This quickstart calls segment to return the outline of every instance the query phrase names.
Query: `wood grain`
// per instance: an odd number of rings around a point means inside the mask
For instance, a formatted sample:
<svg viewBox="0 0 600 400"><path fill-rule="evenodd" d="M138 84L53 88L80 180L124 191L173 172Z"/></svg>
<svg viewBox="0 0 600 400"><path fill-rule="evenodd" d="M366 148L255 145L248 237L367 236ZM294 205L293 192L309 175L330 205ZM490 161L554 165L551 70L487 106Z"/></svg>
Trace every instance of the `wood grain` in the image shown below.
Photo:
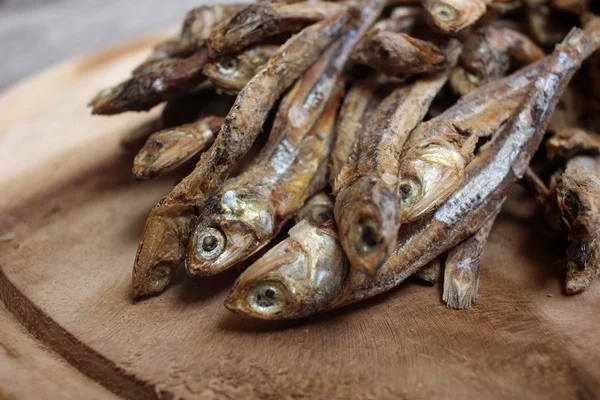
<svg viewBox="0 0 600 400"><path fill-rule="evenodd" d="M127 129L153 115L133 114L110 118L91 117L84 103L100 88L121 79L143 57L154 37L137 43L67 63L22 84L0 97L0 162L0 297L26 328L82 372L124 398L250 398L273 399L305 397L338 399L391 398L507 398L592 399L600 397L599 282L580 296L562 296L559 273L552 267L560 249L537 223L533 203L516 190L492 233L483 258L479 303L469 311L447 311L440 299L441 286L427 288L408 283L376 299L302 321L279 323L252 322L230 313L221 305L237 271L211 278L183 280L182 274L165 294L133 305L130 286L131 269L139 236L150 208L179 178L173 175L153 182L135 183L131 177L131 157L119 149L118 140Z"/></svg>

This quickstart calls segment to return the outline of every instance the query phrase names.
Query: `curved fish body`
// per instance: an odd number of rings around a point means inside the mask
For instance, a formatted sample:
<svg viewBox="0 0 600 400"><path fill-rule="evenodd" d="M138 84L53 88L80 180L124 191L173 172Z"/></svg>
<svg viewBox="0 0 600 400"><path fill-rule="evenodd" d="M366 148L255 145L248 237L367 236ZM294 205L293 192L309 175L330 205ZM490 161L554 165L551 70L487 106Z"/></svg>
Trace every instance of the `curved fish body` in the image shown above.
<svg viewBox="0 0 600 400"><path fill-rule="evenodd" d="M289 231L289 237L277 245L242 273L233 286L225 302L225 306L232 311L252 318L272 320L301 318L306 317L323 310L339 296L348 272L348 265L342 248L338 240L335 227L331 221L319 226L310 225L307 221L301 221Z"/></svg>
<svg viewBox="0 0 600 400"><path fill-rule="evenodd" d="M222 22L211 32L209 40L209 48L210 56L214 58L221 55L234 53L252 44L283 32L293 32L301 29L308 25L321 21L346 10L344 4L328 2L308 3L301 2L289 4L259 4L249 5Z"/></svg>
<svg viewBox="0 0 600 400"><path fill-rule="evenodd" d="M423 0L422 3L428 23L435 29L447 34L456 34L475 23L485 14L487 7L485 0Z"/></svg>
<svg viewBox="0 0 600 400"><path fill-rule="evenodd" d="M477 232L461 242L449 251L445 263L445 268L443 294L442 298L448 308L457 309L467 309L476 302L478 295L479 280L481 263L481 259L487 239L495 221L497 215L492 215Z"/></svg>
<svg viewBox="0 0 600 400"><path fill-rule="evenodd" d="M336 197L334 212L342 244L353 268L368 274L374 274L394 248L400 223L398 180L399 158L401 150L413 129L418 125L426 114L432 101L448 79L448 73L438 73L397 89L382 101L357 144L358 163L344 168L336 180L334 190Z"/></svg>
<svg viewBox="0 0 600 400"><path fill-rule="evenodd" d="M560 178L556 189L558 204L563 218L569 229L569 239L576 241L583 242L600 229L600 158L582 155L569 160L564 172Z"/></svg>
<svg viewBox="0 0 600 400"><path fill-rule="evenodd" d="M541 60L545 56L544 52L528 37L516 31L506 28L496 28L491 25L478 30L469 36L464 43L463 51L459 59L459 65L454 68L450 81L453 89L458 94L463 95L480 86L503 77L509 71L511 58L523 65L529 64Z"/></svg>
<svg viewBox="0 0 600 400"><path fill-rule="evenodd" d="M472 158L478 138L490 136L505 123L518 108L528 92L531 84L543 70L546 61L541 61L525 68L508 77L490 83L462 97L455 105L436 117L422 124L414 130L404 149L400 163L401 222L413 222L432 211L445 201L463 181L465 168Z"/></svg>
<svg viewBox="0 0 600 400"><path fill-rule="evenodd" d="M143 180L162 175L175 170L210 146L213 142L223 121L222 117L210 116L197 121L157 132L151 135L134 160L133 174L136 179Z"/></svg>
<svg viewBox="0 0 600 400"><path fill-rule="evenodd" d="M385 31L381 32L374 31L363 40L353 55L353 59L359 63L370 67L389 76L405 77L415 74L435 72L446 69L456 63L460 46L457 41L451 40L442 48L431 42L414 38L404 33L390 32Z"/></svg>
<svg viewBox="0 0 600 400"><path fill-rule="evenodd" d="M218 91L234 95L238 94L263 65L267 63L268 59L278 50L279 46L273 45L258 45L244 50L236 55L228 56L224 56L207 64L204 68L203 72L207 79L214 84Z"/></svg>
<svg viewBox="0 0 600 400"><path fill-rule="evenodd" d="M600 138L597 134L576 128L568 128L560 131L554 134L546 143L546 153L549 159L554 159L558 157L565 158L570 158L578 154L587 154L600 155Z"/></svg>
<svg viewBox="0 0 600 400"><path fill-rule="evenodd" d="M285 221L292 217L308 198L322 189L326 183L327 162L333 139L333 130L341 95L342 74L352 50L364 33L374 22L381 11L383 3L373 0L365 6L359 21L313 65L284 101L275 119L269 140L255 166L241 176L229 182L202 208L200 220L190 239L186 266L189 274L196 275L212 275L223 271L250 256L270 241L277 233ZM218 250L208 250L211 246L202 246L206 240L218 243Z"/></svg>
<svg viewBox="0 0 600 400"><path fill-rule="evenodd" d="M160 292L166 288L176 268L184 261L187 242L195 219L194 207L216 192L231 171L252 146L262 127L271 109L278 99L315 61L321 54L346 28L349 21L349 14L342 13L320 23L312 25L288 40L269 61L241 91L225 119L213 144L201 157L195 169L152 209L145 226L134 263L132 280L133 294L135 298Z"/></svg>
<svg viewBox="0 0 600 400"><path fill-rule="evenodd" d="M334 202L331 196L324 192L320 192L310 198L306 202L298 211L295 217L296 224L304 220L305 220L310 224L316 226L333 219L333 212Z"/></svg>

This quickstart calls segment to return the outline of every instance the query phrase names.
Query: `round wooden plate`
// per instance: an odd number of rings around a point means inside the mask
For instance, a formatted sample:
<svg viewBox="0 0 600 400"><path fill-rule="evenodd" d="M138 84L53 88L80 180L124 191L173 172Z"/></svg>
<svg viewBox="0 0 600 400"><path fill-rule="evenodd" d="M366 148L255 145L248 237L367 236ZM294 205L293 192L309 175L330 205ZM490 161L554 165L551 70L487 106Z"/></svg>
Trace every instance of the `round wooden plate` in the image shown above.
<svg viewBox="0 0 600 400"><path fill-rule="evenodd" d="M147 214L159 198L170 190L177 178L173 176L149 182L134 182L130 173L132 157L119 147L120 136L157 113L124 115L110 118L91 116L85 104L101 88L125 78L131 68L145 56L156 37L61 65L19 85L0 97L0 297L26 328L84 373L124 398L342 398L567 398L590 399L600 396L600 281L580 296L562 296L560 274L553 265L560 255L535 216L533 203L518 189L495 226L484 255L479 302L469 311L447 310L440 300L441 286L425 287L409 282L382 296L353 306L300 321L273 323L247 320L228 312L222 304L237 271L213 278L178 280L162 295L133 304L130 286L133 257Z"/></svg>

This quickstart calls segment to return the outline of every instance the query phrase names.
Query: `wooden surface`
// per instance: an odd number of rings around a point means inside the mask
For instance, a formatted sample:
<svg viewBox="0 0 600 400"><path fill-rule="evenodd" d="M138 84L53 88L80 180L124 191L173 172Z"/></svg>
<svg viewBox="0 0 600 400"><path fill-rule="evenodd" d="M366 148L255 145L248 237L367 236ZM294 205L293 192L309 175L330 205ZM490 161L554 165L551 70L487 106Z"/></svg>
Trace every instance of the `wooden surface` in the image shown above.
<svg viewBox="0 0 600 400"><path fill-rule="evenodd" d="M587 292L575 297L563 297L554 263L557 249L542 231L533 229L532 202L514 197L494 228L485 252L478 304L470 311L448 311L440 301L441 286L429 288L410 283L370 301L302 321L269 323L247 320L230 313L221 305L236 273L205 279L178 280L162 295L133 305L130 290L131 268L139 236L150 208L175 183L175 176L144 184L131 180L131 157L118 148L119 137L130 127L152 117L144 113L107 118L90 116L85 104L98 89L122 78L144 55L154 38L143 41L68 63L28 80L0 98L0 297L19 321L34 335L85 374L124 398L257 398L266 399L299 398L361 399L372 398L515 398L592 399L600 397L600 283L596 282Z"/></svg>

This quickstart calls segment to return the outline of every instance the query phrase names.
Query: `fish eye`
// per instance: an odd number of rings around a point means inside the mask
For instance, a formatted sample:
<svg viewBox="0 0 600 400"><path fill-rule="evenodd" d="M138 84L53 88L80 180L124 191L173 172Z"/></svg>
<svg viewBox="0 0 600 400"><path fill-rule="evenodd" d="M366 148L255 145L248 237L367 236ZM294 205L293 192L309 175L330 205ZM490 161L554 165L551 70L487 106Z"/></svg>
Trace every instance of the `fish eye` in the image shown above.
<svg viewBox="0 0 600 400"><path fill-rule="evenodd" d="M418 180L413 178L408 178L410 179L405 179L400 182L399 187L400 201L401 207L409 207L415 203L421 196L422 186Z"/></svg>
<svg viewBox="0 0 600 400"><path fill-rule="evenodd" d="M456 8L448 4L440 4L433 10L432 14L436 15L440 20L447 22L454 21L458 19L460 14Z"/></svg>
<svg viewBox="0 0 600 400"><path fill-rule="evenodd" d="M331 208L326 206L322 206L320 207L316 207L313 211L311 217L313 221L313 223L317 224L317 225L325 222L333 218L331 211Z"/></svg>
<svg viewBox="0 0 600 400"><path fill-rule="evenodd" d="M362 220L358 222L360 239L356 245L356 249L359 253L366 254L371 253L376 249L378 245L382 243L382 239L378 233L378 229L372 221L366 220Z"/></svg>
<svg viewBox="0 0 600 400"><path fill-rule="evenodd" d="M233 73L236 65L236 60L231 57L225 57L221 62L219 66L219 72L224 75L229 75Z"/></svg>
<svg viewBox="0 0 600 400"><path fill-rule="evenodd" d="M257 285L249 294L250 306L258 312L278 313L285 304L286 300L284 290L279 283L273 282L264 282Z"/></svg>
<svg viewBox="0 0 600 400"><path fill-rule="evenodd" d="M213 227L207 227L198 232L197 231L196 250L199 257L206 260L210 260L219 256L225 248L226 242L226 238L222 231Z"/></svg>

